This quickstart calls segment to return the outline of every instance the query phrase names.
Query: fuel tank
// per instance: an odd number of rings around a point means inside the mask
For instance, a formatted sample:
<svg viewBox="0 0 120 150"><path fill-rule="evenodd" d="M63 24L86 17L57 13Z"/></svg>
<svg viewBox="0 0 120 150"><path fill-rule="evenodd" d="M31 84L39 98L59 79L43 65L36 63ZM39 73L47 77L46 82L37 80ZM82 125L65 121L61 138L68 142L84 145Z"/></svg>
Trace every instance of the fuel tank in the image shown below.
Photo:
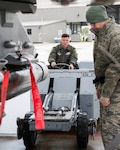
<svg viewBox="0 0 120 150"><path fill-rule="evenodd" d="M11 66L14 67L12 70L8 69L10 71L10 75L9 80L7 96L7 100L19 95L31 89L31 85L30 72L30 67L31 66L27 65L23 67L20 66ZM42 81L46 78L48 73L48 69L46 65L42 62L38 62L34 63L31 63L33 71L33 73L37 83L41 82ZM0 87L3 79L3 76L1 72L0 75ZM17 67L17 69L15 68Z"/></svg>

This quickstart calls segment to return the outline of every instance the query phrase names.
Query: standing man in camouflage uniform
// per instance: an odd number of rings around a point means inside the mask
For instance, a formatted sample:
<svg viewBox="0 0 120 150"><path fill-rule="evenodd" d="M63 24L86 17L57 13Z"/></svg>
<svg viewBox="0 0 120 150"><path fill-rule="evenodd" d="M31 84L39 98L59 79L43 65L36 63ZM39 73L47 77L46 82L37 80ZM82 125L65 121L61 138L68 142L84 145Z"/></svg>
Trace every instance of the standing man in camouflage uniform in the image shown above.
<svg viewBox="0 0 120 150"><path fill-rule="evenodd" d="M96 77L94 81L96 88L96 93L100 101L101 107L101 131L103 142L105 149L109 146L114 139L116 135L120 134L120 26L116 24L114 18L112 18L108 17L105 6L100 5L94 5L90 7L89 7L86 13L86 17L88 24L89 22L91 27L91 31L93 31L96 36L95 35L94 50L94 65L95 75ZM116 150L120 150L120 144L119 144L113 149Z"/></svg>
<svg viewBox="0 0 120 150"><path fill-rule="evenodd" d="M55 47L53 47L49 55L48 61L50 64L51 68L54 68L57 64L58 63L64 63L69 65L68 68L71 69L78 68L77 65L78 56L75 48L69 44L70 40L69 35L67 34L63 34L61 37L61 43L59 44Z"/></svg>

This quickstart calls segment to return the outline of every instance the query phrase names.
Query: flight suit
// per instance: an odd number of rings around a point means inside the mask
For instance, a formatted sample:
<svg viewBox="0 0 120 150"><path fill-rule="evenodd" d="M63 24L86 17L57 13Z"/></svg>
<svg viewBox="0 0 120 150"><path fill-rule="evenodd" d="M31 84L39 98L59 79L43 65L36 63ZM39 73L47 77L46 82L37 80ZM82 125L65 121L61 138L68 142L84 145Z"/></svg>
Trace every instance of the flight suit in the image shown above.
<svg viewBox="0 0 120 150"><path fill-rule="evenodd" d="M50 53L48 60L49 63L53 62L53 61L57 63L61 63L72 64L75 66L76 66L78 58L78 56L76 50L73 46L69 45L68 46L65 50L61 45L60 43L59 46L58 44L55 48L54 46Z"/></svg>

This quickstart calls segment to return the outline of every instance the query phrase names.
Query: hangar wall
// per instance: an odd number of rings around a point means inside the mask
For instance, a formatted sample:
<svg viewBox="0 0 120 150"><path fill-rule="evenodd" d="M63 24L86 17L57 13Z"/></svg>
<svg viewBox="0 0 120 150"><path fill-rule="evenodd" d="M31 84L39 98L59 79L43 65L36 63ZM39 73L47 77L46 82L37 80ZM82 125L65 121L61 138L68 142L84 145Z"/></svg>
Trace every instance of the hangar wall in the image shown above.
<svg viewBox="0 0 120 150"><path fill-rule="evenodd" d="M34 14L23 14L19 13L19 17L20 17L22 21L31 21L31 17L32 19L32 21L39 21L37 20L41 21L40 20L44 21L48 20L46 21L51 20L66 20L66 22L86 22L85 14L87 9L89 8L84 6L82 7L83 6L79 6L77 7L69 7L53 8L49 8L37 9L36 13Z"/></svg>

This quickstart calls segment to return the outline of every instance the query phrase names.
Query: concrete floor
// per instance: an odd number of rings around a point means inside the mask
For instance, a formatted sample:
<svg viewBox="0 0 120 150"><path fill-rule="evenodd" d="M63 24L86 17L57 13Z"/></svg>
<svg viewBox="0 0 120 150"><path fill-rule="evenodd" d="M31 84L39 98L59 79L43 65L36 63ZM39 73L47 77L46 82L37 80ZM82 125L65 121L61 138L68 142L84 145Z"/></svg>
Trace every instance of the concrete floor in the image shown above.
<svg viewBox="0 0 120 150"><path fill-rule="evenodd" d="M38 135L36 142L36 143L35 147L30 150L79 150L81 149L77 147L76 139L76 135L74 134L62 133L45 133L47 134L42 134ZM15 137L0 137L0 150L24 150L26 149L23 143L23 139L19 140ZM104 149L101 138L100 134L97 134L95 137L94 141L90 135L89 140L87 148L83 150L104 150Z"/></svg>

